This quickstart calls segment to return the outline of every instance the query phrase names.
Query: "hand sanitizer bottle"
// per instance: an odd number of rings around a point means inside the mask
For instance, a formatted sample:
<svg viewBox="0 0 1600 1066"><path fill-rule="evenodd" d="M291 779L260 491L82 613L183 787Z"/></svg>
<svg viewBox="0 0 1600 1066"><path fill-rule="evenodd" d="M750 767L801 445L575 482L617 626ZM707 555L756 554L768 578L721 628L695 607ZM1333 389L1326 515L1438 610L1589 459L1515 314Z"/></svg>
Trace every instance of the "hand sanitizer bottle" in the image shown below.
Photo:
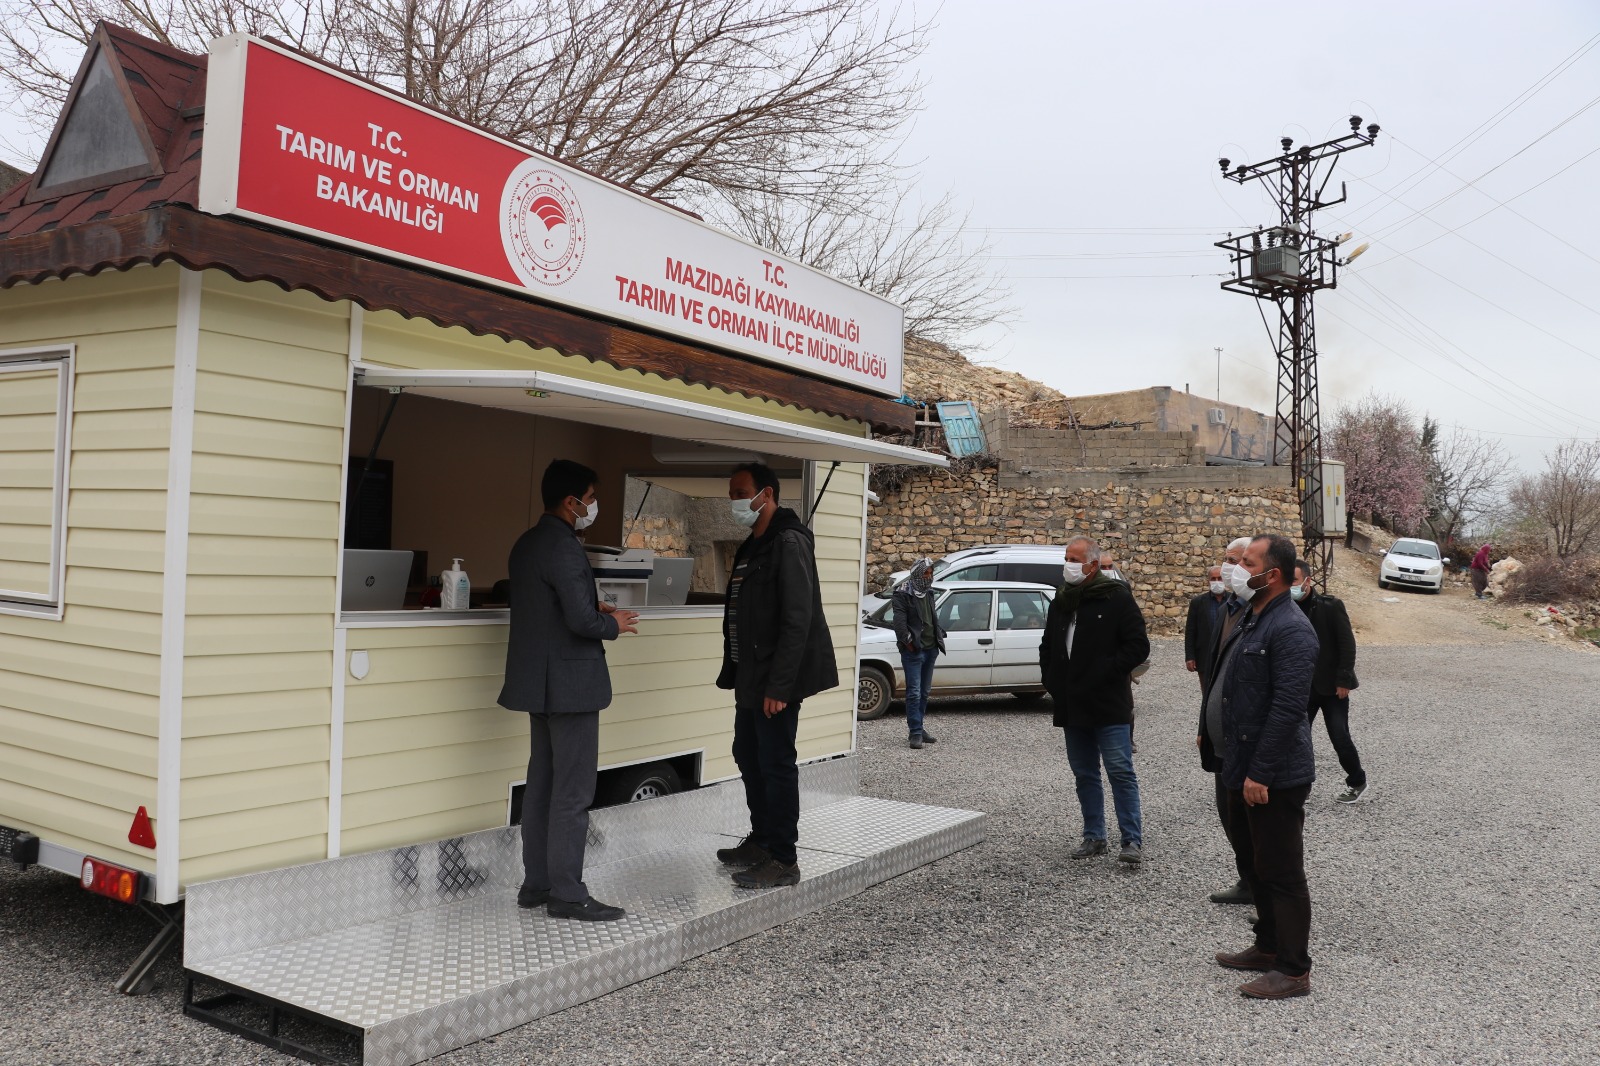
<svg viewBox="0 0 1600 1066"><path fill-rule="evenodd" d="M462 558L455 558L451 569L442 574L441 609L448 610L467 610L470 606L470 580L467 573L461 569Z"/></svg>

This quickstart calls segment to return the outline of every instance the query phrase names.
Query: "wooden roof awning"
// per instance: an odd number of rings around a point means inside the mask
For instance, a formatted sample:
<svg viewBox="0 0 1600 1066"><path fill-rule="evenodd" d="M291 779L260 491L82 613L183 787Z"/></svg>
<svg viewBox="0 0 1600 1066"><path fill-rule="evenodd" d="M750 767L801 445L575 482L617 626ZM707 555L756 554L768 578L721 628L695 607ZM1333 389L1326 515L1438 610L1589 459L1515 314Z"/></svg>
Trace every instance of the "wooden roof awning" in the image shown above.
<svg viewBox="0 0 1600 1066"><path fill-rule="evenodd" d="M287 290L306 289L331 302L350 300L370 311L386 310L483 335L491 335L631 369L861 421L884 433L909 433L913 427L913 409L892 400L542 304L253 225L176 206L167 206L0 240L0 288L42 280L171 261L195 270L217 269L243 281L267 280Z"/></svg>

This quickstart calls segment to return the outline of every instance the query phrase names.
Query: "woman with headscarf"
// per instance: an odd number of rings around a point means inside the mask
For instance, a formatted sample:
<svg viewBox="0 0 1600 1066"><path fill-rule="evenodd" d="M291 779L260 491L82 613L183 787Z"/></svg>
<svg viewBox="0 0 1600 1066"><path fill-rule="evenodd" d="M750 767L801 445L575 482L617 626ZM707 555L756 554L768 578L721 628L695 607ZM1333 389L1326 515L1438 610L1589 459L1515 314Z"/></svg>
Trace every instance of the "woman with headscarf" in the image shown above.
<svg viewBox="0 0 1600 1066"><path fill-rule="evenodd" d="M1485 598L1491 566L1490 559L1492 548L1491 544L1485 542L1470 562L1470 575L1475 598L1480 599Z"/></svg>
<svg viewBox="0 0 1600 1066"><path fill-rule="evenodd" d="M934 562L924 556L914 563L907 578L892 594L892 615L906 681L905 705L910 747L917 750L937 739L926 731L924 721L935 661L944 649L944 632L939 625L932 590Z"/></svg>

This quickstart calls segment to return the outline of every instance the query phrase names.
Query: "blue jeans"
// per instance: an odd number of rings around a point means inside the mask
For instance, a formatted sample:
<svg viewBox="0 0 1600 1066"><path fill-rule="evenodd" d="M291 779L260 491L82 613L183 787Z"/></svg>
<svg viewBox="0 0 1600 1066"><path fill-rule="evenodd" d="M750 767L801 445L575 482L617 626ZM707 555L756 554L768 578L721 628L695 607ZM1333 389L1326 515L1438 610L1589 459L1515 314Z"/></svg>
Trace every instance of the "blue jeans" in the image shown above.
<svg viewBox="0 0 1600 1066"><path fill-rule="evenodd" d="M1133 766L1131 747L1132 725L1113 725L1092 729L1069 726L1063 728L1069 763L1076 781L1076 791L1083 817L1083 837L1099 840L1107 840L1103 790L1100 769L1102 760L1111 785L1115 810L1122 844L1142 844L1142 822L1138 783Z"/></svg>
<svg viewBox="0 0 1600 1066"><path fill-rule="evenodd" d="M905 702L907 724L910 736L921 734L924 729L924 720L934 668L939 652L936 647L911 653L902 652L901 657L906 680L906 691Z"/></svg>

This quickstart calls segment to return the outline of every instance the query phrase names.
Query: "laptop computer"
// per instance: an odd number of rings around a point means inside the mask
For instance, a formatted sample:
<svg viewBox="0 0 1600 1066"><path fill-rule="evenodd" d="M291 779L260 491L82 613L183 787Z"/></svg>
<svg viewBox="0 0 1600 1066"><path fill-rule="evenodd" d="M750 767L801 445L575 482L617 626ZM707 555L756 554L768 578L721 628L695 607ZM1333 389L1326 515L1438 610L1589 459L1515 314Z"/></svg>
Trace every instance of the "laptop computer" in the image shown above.
<svg viewBox="0 0 1600 1066"><path fill-rule="evenodd" d="M412 551L344 549L341 611L383 611L398 610L403 607L413 558Z"/></svg>
<svg viewBox="0 0 1600 1066"><path fill-rule="evenodd" d="M654 571L648 580L647 591L647 606L684 606L690 589L695 560L691 558L674 558L657 556L654 561Z"/></svg>

